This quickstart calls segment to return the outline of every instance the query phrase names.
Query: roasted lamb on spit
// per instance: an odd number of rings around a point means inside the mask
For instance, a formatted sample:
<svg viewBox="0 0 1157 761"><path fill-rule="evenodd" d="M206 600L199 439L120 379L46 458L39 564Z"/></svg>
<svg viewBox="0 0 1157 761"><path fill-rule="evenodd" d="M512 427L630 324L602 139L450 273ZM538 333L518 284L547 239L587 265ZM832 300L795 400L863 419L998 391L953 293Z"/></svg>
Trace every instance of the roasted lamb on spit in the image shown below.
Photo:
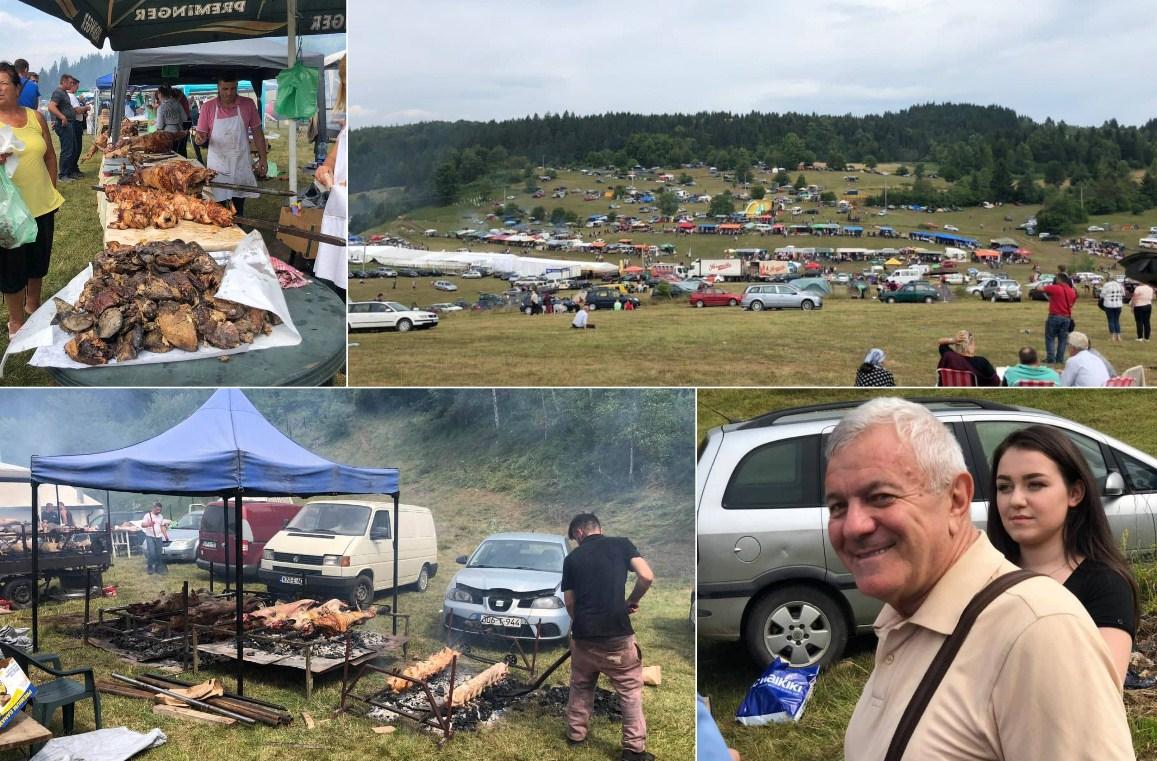
<svg viewBox="0 0 1157 761"><path fill-rule="evenodd" d="M117 207L110 216L108 227L114 229L144 229L150 227L165 229L173 228L183 220L221 227L230 227L233 223L234 212L230 209L208 200L179 193L130 185L106 185L104 189L108 202L115 203Z"/></svg>
<svg viewBox="0 0 1157 761"><path fill-rule="evenodd" d="M99 151L105 154L109 149L109 126L106 125L101 128L101 132L95 139L89 151L80 161L85 162ZM135 137L138 133L136 122L126 121L121 122L120 131L121 138L130 138Z"/></svg>
<svg viewBox="0 0 1157 761"><path fill-rule="evenodd" d="M155 189L173 193L194 194L199 193L202 187L216 176L216 171L204 168L187 161L169 161L164 163L147 166L135 166L133 180L136 184Z"/></svg>
<svg viewBox="0 0 1157 761"><path fill-rule="evenodd" d="M187 131L170 132L159 131L131 137L107 153L107 157L124 157L132 153L142 153L149 154L166 153L172 151L177 142L188 134Z"/></svg>
<svg viewBox="0 0 1157 761"><path fill-rule="evenodd" d="M71 359L89 365L104 365L110 360L127 361L135 358L141 349L161 354L175 348L195 352L202 342L227 350L252 341L260 334L269 334L280 319L272 313L215 297L224 274L224 267L216 263L198 244L179 241L140 244L130 247L113 243L93 261L93 276L85 285L75 306L57 298L55 324L75 336L64 347Z"/></svg>
<svg viewBox="0 0 1157 761"><path fill-rule="evenodd" d="M294 602L271 606L256 611L246 618L246 622L266 627L271 630L292 630L306 636L318 633L330 635L343 633L360 621L375 617L375 610L352 611L346 603L336 599L332 599L319 606L315 600L306 599Z"/></svg>

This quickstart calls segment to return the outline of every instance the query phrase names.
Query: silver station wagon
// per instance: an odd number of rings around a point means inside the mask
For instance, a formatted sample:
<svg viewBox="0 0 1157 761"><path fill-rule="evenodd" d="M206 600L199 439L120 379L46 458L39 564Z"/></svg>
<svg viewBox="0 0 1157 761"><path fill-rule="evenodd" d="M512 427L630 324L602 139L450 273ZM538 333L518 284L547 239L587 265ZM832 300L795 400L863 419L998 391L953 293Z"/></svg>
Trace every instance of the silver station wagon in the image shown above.
<svg viewBox="0 0 1157 761"><path fill-rule="evenodd" d="M830 662L840 656L851 633L869 632L882 603L860 593L835 553L827 533L828 513L824 493L824 445L834 426L858 401L780 410L746 421L711 429L702 447L696 474L698 561L698 634L707 639L742 639L757 664L766 665L776 654L796 665ZM983 530L987 517L989 466L994 449L1011 431L1036 423L1060 428L1077 444L1101 486L1103 503L1114 534L1130 555L1152 552L1157 543L1157 459L1093 429L1047 412L984 400L948 399L912 399L926 405L957 437L977 486L971 510L974 523Z"/></svg>
<svg viewBox="0 0 1157 761"><path fill-rule="evenodd" d="M822 296L812 292L802 290L790 284L762 284L748 286L740 303L743 308L758 311L766 309L780 309L797 308L805 310L809 310L822 308L823 302Z"/></svg>

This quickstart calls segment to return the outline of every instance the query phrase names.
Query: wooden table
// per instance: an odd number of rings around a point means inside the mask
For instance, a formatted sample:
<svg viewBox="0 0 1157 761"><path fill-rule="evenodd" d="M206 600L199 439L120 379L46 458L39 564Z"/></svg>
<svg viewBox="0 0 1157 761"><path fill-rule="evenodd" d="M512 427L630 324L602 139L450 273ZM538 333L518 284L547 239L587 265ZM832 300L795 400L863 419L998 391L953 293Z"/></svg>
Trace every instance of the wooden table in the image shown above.
<svg viewBox="0 0 1157 761"><path fill-rule="evenodd" d="M311 386L328 385L344 364L346 353L346 305L332 290L318 281L311 281L308 286L283 290L287 306L302 340L299 345L252 351L231 355L226 363L215 357L192 360L123 366L102 366L80 369L45 368L59 384L67 386L106 386L129 387L178 386L216 387L275 386Z"/></svg>
<svg viewBox="0 0 1157 761"><path fill-rule="evenodd" d="M13 749L43 743L52 738L52 733L46 728L25 713L21 712L4 728L0 732L0 751Z"/></svg>

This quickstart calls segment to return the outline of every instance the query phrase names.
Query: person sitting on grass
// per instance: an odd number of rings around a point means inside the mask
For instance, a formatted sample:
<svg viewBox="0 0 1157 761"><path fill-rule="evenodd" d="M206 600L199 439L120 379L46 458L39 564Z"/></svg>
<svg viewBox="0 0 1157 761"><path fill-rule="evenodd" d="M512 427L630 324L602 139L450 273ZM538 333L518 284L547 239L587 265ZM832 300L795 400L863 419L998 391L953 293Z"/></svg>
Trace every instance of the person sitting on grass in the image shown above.
<svg viewBox="0 0 1157 761"><path fill-rule="evenodd" d="M571 324L571 329L595 329L596 325L589 323L589 305L584 304L576 313Z"/></svg>
<svg viewBox="0 0 1157 761"><path fill-rule="evenodd" d="M1026 346L1020 349L1018 354L1019 364L1009 368L1005 372L1002 385L1010 387L1018 386L1023 381L1050 381L1055 385L1060 385L1060 376L1056 371L1046 366L1040 366L1039 356L1034 347Z"/></svg>
<svg viewBox="0 0 1157 761"><path fill-rule="evenodd" d="M892 387L896 385L894 377L890 370L884 367L885 354L883 350L878 348L872 348L864 358L863 362L857 370L854 385L858 387Z"/></svg>

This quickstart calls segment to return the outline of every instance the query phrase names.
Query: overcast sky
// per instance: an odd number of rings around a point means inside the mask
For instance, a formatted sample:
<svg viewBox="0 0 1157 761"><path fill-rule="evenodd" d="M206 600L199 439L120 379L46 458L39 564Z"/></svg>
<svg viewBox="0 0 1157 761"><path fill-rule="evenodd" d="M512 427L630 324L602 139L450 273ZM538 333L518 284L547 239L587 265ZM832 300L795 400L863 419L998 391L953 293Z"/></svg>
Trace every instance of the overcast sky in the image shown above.
<svg viewBox="0 0 1157 761"><path fill-rule="evenodd" d="M845 0L774 2L719 0L489 0L349 0L351 121L353 127L432 120L502 119L540 113L748 111L853 114L880 113L926 102L964 102L1008 107L1039 120L1049 117L1080 125L1099 125L1109 119L1137 126L1157 116L1155 35L1157 23L1151 0Z"/></svg>

